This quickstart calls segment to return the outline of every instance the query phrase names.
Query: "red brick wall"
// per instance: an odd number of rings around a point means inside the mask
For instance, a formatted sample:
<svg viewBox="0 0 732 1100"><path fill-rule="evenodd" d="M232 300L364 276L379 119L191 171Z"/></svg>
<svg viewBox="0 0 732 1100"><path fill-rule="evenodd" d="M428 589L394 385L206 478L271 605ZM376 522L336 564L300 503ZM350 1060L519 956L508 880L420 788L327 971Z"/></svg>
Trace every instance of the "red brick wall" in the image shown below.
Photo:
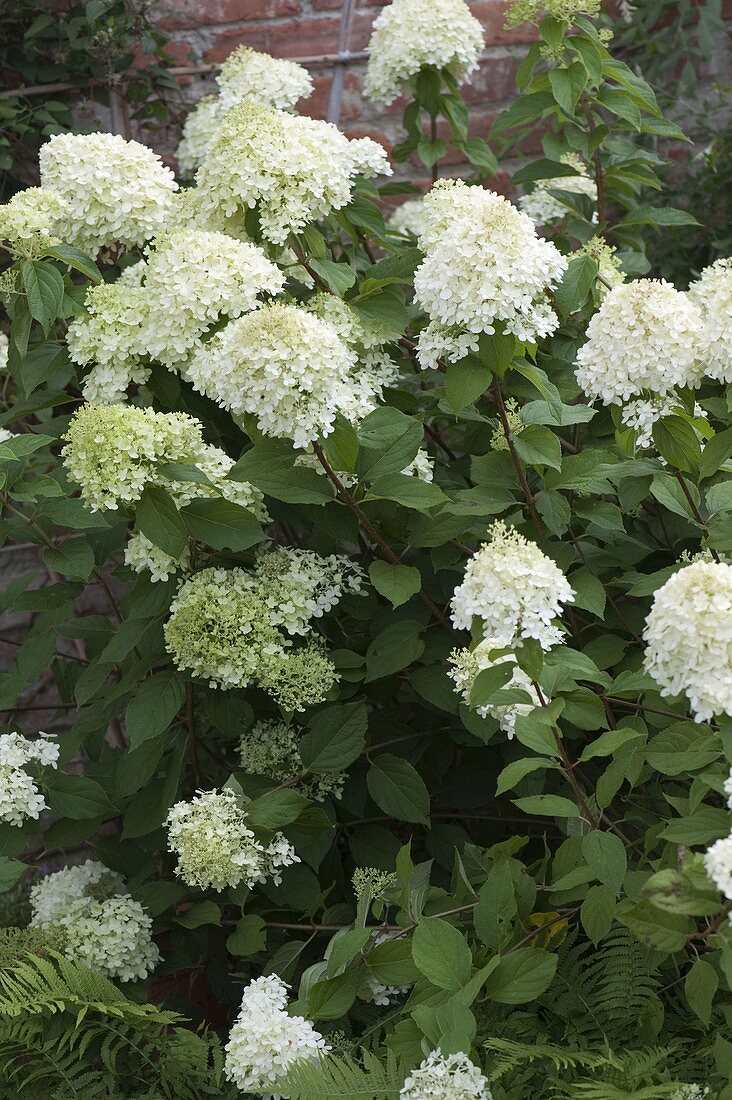
<svg viewBox="0 0 732 1100"><path fill-rule="evenodd" d="M188 51L193 62L221 63L237 45L244 44L280 57L295 58L337 53L343 0L164 0L158 7L170 9L159 21L172 37L174 54L182 65ZM506 0L480 0L469 5L484 27L487 46L480 68L462 91L472 108L471 134L485 136L495 115L515 95L515 73L534 34L528 25L506 31L504 27ZM386 110L378 110L361 95L365 62L350 63L345 73L340 125L351 136L371 135L389 146L402 137L400 123L403 106L399 101ZM298 105L301 112L320 118L326 117L334 66L309 64L315 87L312 97ZM357 0L350 45L351 51L365 50L373 21L386 0ZM210 89L211 77L187 77L186 97L194 99ZM404 173L417 182L427 179L424 168L413 164Z"/></svg>

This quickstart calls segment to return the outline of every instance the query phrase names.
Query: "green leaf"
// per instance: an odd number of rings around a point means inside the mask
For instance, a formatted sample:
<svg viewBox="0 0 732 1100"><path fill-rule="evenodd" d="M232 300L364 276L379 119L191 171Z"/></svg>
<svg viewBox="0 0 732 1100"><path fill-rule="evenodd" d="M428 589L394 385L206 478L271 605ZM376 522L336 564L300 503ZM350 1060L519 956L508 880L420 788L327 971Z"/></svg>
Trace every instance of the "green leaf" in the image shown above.
<svg viewBox="0 0 732 1100"><path fill-rule="evenodd" d="M265 539L265 535L258 520L246 509L230 501L220 498L205 499L201 498L194 500L179 513L189 534L198 541L217 550L243 551Z"/></svg>
<svg viewBox="0 0 732 1100"><path fill-rule="evenodd" d="M88 277L93 283L98 284L103 281L97 265L81 250L66 244L60 244L49 247L45 250L45 254L59 260Z"/></svg>
<svg viewBox="0 0 732 1100"><path fill-rule="evenodd" d="M572 117L578 100L587 83L587 72L584 65L578 61L574 61L567 69L559 67L550 69L548 75L551 88L555 99L566 115Z"/></svg>
<svg viewBox="0 0 732 1100"><path fill-rule="evenodd" d="M415 82L415 98L433 118L440 113L442 80L438 70L432 67L424 66L419 70Z"/></svg>
<svg viewBox="0 0 732 1100"><path fill-rule="evenodd" d="M331 466L337 471L354 471L359 451L358 437L352 424L339 415L336 419L333 431L324 439L323 448L326 458Z"/></svg>
<svg viewBox="0 0 732 1100"><path fill-rule="evenodd" d="M693 473L698 469L701 457L701 450L699 442L692 426L688 421L677 415L670 415L656 421L652 429L653 439L660 454L674 467L684 472Z"/></svg>
<svg viewBox="0 0 732 1100"><path fill-rule="evenodd" d="M479 672L475 679L470 692L470 705L474 708L481 707L494 702L496 693L508 683L516 670L516 664L512 661L502 661Z"/></svg>
<svg viewBox="0 0 732 1100"><path fill-rule="evenodd" d="M146 741L166 730L180 709L185 698L185 688L183 680L173 671L163 671L142 682L127 708L125 722L130 738L130 750L136 749Z"/></svg>
<svg viewBox="0 0 732 1100"><path fill-rule="evenodd" d="M10 890L18 881L26 868L23 862L10 859L4 856L0 856L0 894Z"/></svg>
<svg viewBox="0 0 732 1100"><path fill-rule="evenodd" d="M604 617L606 601L606 596L604 588L597 576L586 571L575 571L570 578L570 583L575 594L574 606L587 610L600 618Z"/></svg>
<svg viewBox="0 0 732 1100"><path fill-rule="evenodd" d="M530 466L547 466L557 470L561 469L562 454L559 440L549 428L536 425L528 425L513 437L513 443L516 451L523 462Z"/></svg>
<svg viewBox="0 0 732 1100"><path fill-rule="evenodd" d="M505 860L492 867L485 882L481 888L478 903L474 911L474 924L476 933L491 952L500 952L510 941L513 930L513 920L517 913L516 891L509 863Z"/></svg>
<svg viewBox="0 0 732 1100"><path fill-rule="evenodd" d="M359 471L361 479L372 480L383 474L401 473L415 457L422 441L423 429L421 422L393 408L381 407L368 415L361 423L358 430L358 436L362 451L359 457Z"/></svg>
<svg viewBox="0 0 732 1100"><path fill-rule="evenodd" d="M616 898L614 890L605 885L596 885L589 888L581 907L580 916L582 925L590 940L595 944L599 943L609 932L613 922L616 905Z"/></svg>
<svg viewBox="0 0 732 1100"><path fill-rule="evenodd" d="M79 775L74 775L61 772L49 772L44 779L48 792L49 807L57 814L75 820L107 816L113 808L102 786L92 779Z"/></svg>
<svg viewBox="0 0 732 1100"><path fill-rule="evenodd" d="M523 376L534 386L544 399L558 426L567 423L564 418L566 410L574 408L564 405L557 388L542 368L524 358L516 358L512 364L512 369ZM527 416L527 406L523 406L522 415ZM524 423L532 423L527 418ZM573 409L576 415L576 408Z"/></svg>
<svg viewBox="0 0 732 1100"><path fill-rule="evenodd" d="M386 627L371 642L366 653L366 683L381 679L403 669L421 657L426 645L420 636L423 628L421 622L401 621Z"/></svg>
<svg viewBox="0 0 732 1100"><path fill-rule="evenodd" d="M689 722L677 722L668 726L651 740L647 747L646 757L651 767L667 776L685 775L699 770L716 760L720 754L720 744L705 727Z"/></svg>
<svg viewBox="0 0 732 1100"><path fill-rule="evenodd" d="M31 454L55 441L53 437L30 433L18 434L0 443L0 461L13 461Z"/></svg>
<svg viewBox="0 0 732 1100"><path fill-rule="evenodd" d="M684 948L688 937L694 929L694 924L690 917L658 908L645 901L635 904L629 901L618 906L617 919L626 926L644 943L665 952L675 952Z"/></svg>
<svg viewBox="0 0 732 1100"><path fill-rule="evenodd" d="M517 949L503 958L487 980L485 987L485 992L488 998L503 1004L521 1004L535 1000L550 986L556 972L558 960L557 956L537 947L526 947Z"/></svg>
<svg viewBox="0 0 732 1100"><path fill-rule="evenodd" d="M369 576L372 583L378 592L390 601L393 607L398 607L405 603L421 589L422 582L419 570L412 566L393 564L377 559L369 567Z"/></svg>
<svg viewBox="0 0 732 1100"><path fill-rule="evenodd" d="M699 225L698 221L686 211L669 207L636 206L623 220L622 226L630 226L648 224L667 226L694 226Z"/></svg>
<svg viewBox="0 0 732 1100"><path fill-rule="evenodd" d="M354 1002L361 976L355 971L350 971L344 974L315 983L309 991L307 997L307 1010L312 1020L337 1020L346 1014Z"/></svg>
<svg viewBox="0 0 732 1100"><path fill-rule="evenodd" d="M732 454L732 427L713 436L704 446L699 465L699 473L702 478L712 476Z"/></svg>
<svg viewBox="0 0 732 1100"><path fill-rule="evenodd" d="M273 830L279 829L290 824L298 819L301 814L310 804L306 797L290 789L281 789L272 791L247 804L246 811L248 820L254 825Z"/></svg>
<svg viewBox="0 0 732 1100"><path fill-rule="evenodd" d="M695 523L695 518L685 494L677 479L670 474L663 473L654 475L650 489L652 495L664 508ZM688 490L697 507L699 504L699 492L695 485L689 483Z"/></svg>
<svg viewBox="0 0 732 1100"><path fill-rule="evenodd" d="M327 477L315 469L300 467L273 469L265 465L246 479L262 492L275 499L286 503L323 505L334 499L335 491Z"/></svg>
<svg viewBox="0 0 732 1100"><path fill-rule="evenodd" d="M155 545L174 558L180 557L185 549L187 541L187 529L183 518L170 495L159 486L147 485L142 493L136 512L136 519L142 533Z"/></svg>
<svg viewBox="0 0 732 1100"><path fill-rule="evenodd" d="M418 142L417 148L420 159L427 167L431 167L439 161L445 154L447 150L447 142L443 139L438 138L433 140L423 135Z"/></svg>
<svg viewBox="0 0 732 1100"><path fill-rule="evenodd" d="M514 800L514 804L525 813L544 816L564 818L572 818L579 817L580 813L576 805L565 797L547 794L540 794Z"/></svg>
<svg viewBox="0 0 732 1100"><path fill-rule="evenodd" d="M221 921L221 911L219 906L210 900L203 900L193 904L182 913L175 917L176 923L188 929L194 929L206 925L219 925Z"/></svg>
<svg viewBox="0 0 732 1100"><path fill-rule="evenodd" d="M332 977L344 972L348 966L363 950L371 939L372 934L369 929L361 927L349 929L340 929L332 939L328 949L327 960L327 976Z"/></svg>
<svg viewBox="0 0 732 1100"><path fill-rule="evenodd" d="M394 472L381 475L373 481L365 499L384 499L393 500L404 506L425 512L445 501L445 494L436 484L425 481L414 475Z"/></svg>
<svg viewBox="0 0 732 1100"><path fill-rule="evenodd" d="M554 292L554 300L561 316L565 318L580 309L586 301L591 291L598 274L598 263L593 257L583 256L570 261L561 283Z"/></svg>
<svg viewBox="0 0 732 1100"><path fill-rule="evenodd" d="M468 981L472 967L472 955L466 940L459 930L445 920L434 918L423 918L419 923L413 935L412 954L414 962L419 971L434 985L442 989L458 990Z"/></svg>
<svg viewBox="0 0 732 1100"><path fill-rule="evenodd" d="M563 177L577 177L578 173L576 168L561 161L544 158L538 158L521 167L512 177L512 185L517 186L545 179L557 179Z"/></svg>
<svg viewBox="0 0 732 1100"><path fill-rule="evenodd" d="M266 924L263 918L255 914L246 914L239 919L235 929L227 939L226 946L229 953L235 956L249 958L266 948Z"/></svg>
<svg viewBox="0 0 732 1100"><path fill-rule="evenodd" d="M461 141L458 146L465 154L470 163L493 172L498 171L498 160L485 141L481 138L473 137Z"/></svg>
<svg viewBox="0 0 732 1100"><path fill-rule="evenodd" d="M377 293L372 294L367 297L354 300L350 303L357 313L369 320L375 320L387 328L394 339L400 337L409 323L409 319L403 293L397 285L388 285Z"/></svg>
<svg viewBox="0 0 732 1100"><path fill-rule="evenodd" d="M309 731L299 741L299 753L305 768L315 774L333 774L343 771L358 758L364 747L367 724L366 708L362 702L353 702L342 706L328 707L309 720Z"/></svg>
<svg viewBox="0 0 732 1100"><path fill-rule="evenodd" d="M701 805L691 813L683 817L678 818L668 823L660 834L662 838L685 846L706 845L713 841L729 834L729 813L715 806Z"/></svg>
<svg viewBox="0 0 732 1100"><path fill-rule="evenodd" d="M406 760L391 754L379 754L373 761L367 774L367 785L371 797L381 810L398 820L419 823L429 826L428 816L430 803L429 794L421 777L412 765Z"/></svg>
<svg viewBox="0 0 732 1100"><path fill-rule="evenodd" d="M458 362L448 364L445 379L445 390L447 398L452 408L458 413L476 400L490 387L492 380L492 371L472 355Z"/></svg>
<svg viewBox="0 0 732 1100"><path fill-rule="evenodd" d="M554 105L554 97L549 91L525 94L516 99L510 107L501 113L493 124L491 133L495 135L501 133L522 123L529 122L535 124L545 111L552 109Z"/></svg>
<svg viewBox="0 0 732 1100"><path fill-rule="evenodd" d="M367 960L367 966L371 975L384 985L397 987L412 984L417 980L418 974L412 955L412 945L409 939L401 938L387 941L379 944L370 951Z"/></svg>
<svg viewBox="0 0 732 1100"><path fill-rule="evenodd" d="M528 757L513 761L504 768L497 778L496 795L502 794L516 786L527 775L539 770L556 767L553 763L543 758Z"/></svg>
<svg viewBox="0 0 732 1100"><path fill-rule="evenodd" d="M83 538L76 537L69 539L54 548L46 548L43 553L43 559L50 568L63 575L87 580L94 568L95 563L93 550L89 543Z"/></svg>
<svg viewBox="0 0 732 1100"><path fill-rule="evenodd" d="M501 378L510 365L517 348L517 342L515 337L498 332L491 334L483 333L479 334L479 356L482 363Z"/></svg>
<svg viewBox="0 0 732 1100"><path fill-rule="evenodd" d="M620 891L627 869L627 857L625 846L619 837L612 833L594 830L582 837L582 854L589 867L597 878L604 884L612 888L617 896Z"/></svg>
<svg viewBox="0 0 732 1100"><path fill-rule="evenodd" d="M62 276L53 264L35 260L24 260L21 266L22 277L29 311L32 317L40 323L46 332L59 315L64 295L64 284Z"/></svg>
<svg viewBox="0 0 732 1100"><path fill-rule="evenodd" d="M309 265L312 269L327 285L333 293L341 297L356 282L356 274L348 264L335 262L329 259L320 259L310 258Z"/></svg>
<svg viewBox="0 0 732 1100"><path fill-rule="evenodd" d="M715 968L708 962L703 959L697 959L687 973L684 984L684 990L687 1001L692 1010L705 1026L709 1026L712 1014L712 1005L720 982Z"/></svg>

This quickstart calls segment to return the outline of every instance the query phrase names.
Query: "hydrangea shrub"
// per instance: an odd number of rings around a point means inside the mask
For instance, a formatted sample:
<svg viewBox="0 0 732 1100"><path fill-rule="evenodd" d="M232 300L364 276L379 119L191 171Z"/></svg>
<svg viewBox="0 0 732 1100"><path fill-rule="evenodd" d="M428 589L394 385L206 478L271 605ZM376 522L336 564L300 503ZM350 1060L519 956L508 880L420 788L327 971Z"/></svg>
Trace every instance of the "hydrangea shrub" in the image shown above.
<svg viewBox="0 0 732 1100"><path fill-rule="evenodd" d="M726 259L688 275L687 290L656 279L645 256L645 234L689 223L688 214L647 202L658 183L658 139L680 138L643 79L613 56L594 0L517 0L508 19L538 24L513 104L495 120L489 142L472 136L460 88L480 59L483 31L462 0L396 0L376 19L366 85L377 103L406 94L405 137L392 159L418 158L437 174L450 145L470 163L464 179L439 178L425 195L393 179L386 149L295 113L310 78L295 65L239 49L188 120L179 152L183 186L145 146L103 134L53 136L40 152L42 184L0 207L6 263L0 285L7 313L0 436L3 541L37 548L37 566L7 585L0 602L28 624L0 686L0 883L8 916L0 943L0 1085L8 1096L273 1097L300 1100L523 1100L531 1096L616 1100L731 1100L732 714L732 269ZM495 191L498 162L536 132L543 152L514 171L515 202Z"/></svg>

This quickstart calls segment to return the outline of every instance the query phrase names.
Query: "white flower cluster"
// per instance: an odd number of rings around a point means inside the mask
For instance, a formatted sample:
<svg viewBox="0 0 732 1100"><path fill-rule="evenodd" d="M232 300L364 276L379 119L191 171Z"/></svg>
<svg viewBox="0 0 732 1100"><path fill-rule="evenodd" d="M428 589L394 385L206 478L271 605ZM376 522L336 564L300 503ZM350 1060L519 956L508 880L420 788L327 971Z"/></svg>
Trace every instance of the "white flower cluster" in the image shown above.
<svg viewBox="0 0 732 1100"><path fill-rule="evenodd" d="M416 477L425 482L432 483L434 478L434 469L428 453L425 448L419 448L415 457L402 472L403 474Z"/></svg>
<svg viewBox="0 0 732 1100"><path fill-rule="evenodd" d="M237 103L247 100L284 110L293 108L299 99L310 96L313 86L312 79L306 69L294 62L258 52L240 45L226 59L216 79L220 94L203 97L186 118L181 141L176 152L182 175L192 175L205 159L212 141L226 114Z"/></svg>
<svg viewBox="0 0 732 1100"><path fill-rule="evenodd" d="M550 192L555 191L562 191L570 194L585 195L593 201L597 202L597 187L595 181L589 174L586 166L580 157L570 153L560 157L561 162L576 170L577 174L555 177L541 181L529 192L521 196L518 201L520 209L529 216L537 227L548 226L572 214L572 210Z"/></svg>
<svg viewBox="0 0 732 1100"><path fill-rule="evenodd" d="M614 287L605 297L599 310L591 319L587 329L587 341L578 352L576 376L580 387L589 398L601 400L605 404L620 404L629 398L643 395L646 390L661 397L676 387L699 385L703 369L700 358L703 321L701 312L690 298L663 280L641 279Z"/></svg>
<svg viewBox="0 0 732 1100"><path fill-rule="evenodd" d="M283 244L291 232L297 232L312 221L346 205L350 200L356 175L391 174L384 147L368 138L350 140L330 123L290 114L249 101L237 105L229 111L196 178L202 212L212 210L227 217L244 216L247 209L258 208L262 234L273 243Z"/></svg>
<svg viewBox="0 0 732 1100"><path fill-rule="evenodd" d="M107 976L124 981L143 979L154 969L161 956L151 937L152 921L141 905L125 892L122 880L100 863L88 861L82 865L66 868L43 878L30 890L31 926L61 931L64 952L68 958Z"/></svg>
<svg viewBox="0 0 732 1100"><path fill-rule="evenodd" d="M259 307L259 293L277 294L283 287L284 275L255 244L236 240L222 233L180 228L159 236L148 251L146 260L128 268L118 282L91 287L86 295L86 313L74 319L69 327L68 341L71 359L82 366L94 365L82 389L87 400L110 404L122 401L130 381L145 382L150 370L142 364L150 357L174 368L184 363L205 332L223 316L234 318Z"/></svg>
<svg viewBox="0 0 732 1100"><path fill-rule="evenodd" d="M692 283L687 293L702 312L704 327L703 349L704 373L719 382L726 383L732 381L732 258L718 260L702 271L699 279Z"/></svg>
<svg viewBox="0 0 732 1100"><path fill-rule="evenodd" d="M80 408L69 425L62 454L70 478L80 485L82 498L92 510L109 509L136 502L147 484L163 485L181 506L200 496L220 495L251 510L260 519L267 519L260 493L249 484L225 479L234 462L223 451L203 442L201 422L182 413L162 413L126 405L101 405L87 404ZM209 478L210 486L192 482L170 480L158 468L168 463L194 464Z"/></svg>
<svg viewBox="0 0 732 1100"><path fill-rule="evenodd" d="M314 1028L311 1022L300 1016L292 1016L287 1013L287 985L275 974L254 979L244 989L239 1014L232 1028L226 1048L225 1075L243 1092L273 1092L281 1098L283 1094L277 1090L278 1084L296 1062L303 1059L316 1058L330 1049L322 1036Z"/></svg>
<svg viewBox="0 0 732 1100"><path fill-rule="evenodd" d="M278 548L259 554L255 564L254 575L263 600L269 611L270 621L290 634L305 635L309 633L311 621L334 608L345 594L364 594L364 573L360 566L344 555L331 555L323 557L310 550L287 547Z"/></svg>
<svg viewBox="0 0 732 1100"><path fill-rule="evenodd" d="M457 82L463 83L477 67L484 45L484 35L480 22L473 16L465 0L393 0L376 18L368 47L370 53L364 87L365 95L377 104L385 106L393 102L424 67L446 70Z"/></svg>
<svg viewBox="0 0 732 1100"><path fill-rule="evenodd" d="M144 276L144 293L148 302L149 320L145 334L145 343L148 354L169 367L183 362L208 328L222 317L236 318L258 307L260 293L277 294L283 289L284 276L277 266L268 259L262 249L251 243L236 240L222 233L180 229L161 235L148 252Z"/></svg>
<svg viewBox="0 0 732 1100"><path fill-rule="evenodd" d="M220 891L243 883L250 888L270 878L279 886L282 869L301 861L282 833L277 833L266 843L262 843L248 826L246 812L240 808L233 790L224 790L200 791L192 801L176 803L170 810L166 819L169 850L177 855L176 874L188 885Z"/></svg>
<svg viewBox="0 0 732 1100"><path fill-rule="evenodd" d="M655 593L644 631L646 644L645 668L659 685L663 696L686 694L697 722L704 722L719 714L732 715L732 564L697 561L674 573Z"/></svg>
<svg viewBox="0 0 732 1100"><path fill-rule="evenodd" d="M8 366L9 350L9 338L4 332L0 332L0 373L6 370Z"/></svg>
<svg viewBox="0 0 732 1100"><path fill-rule="evenodd" d="M303 634L306 609L312 606L314 618L336 601L336 586L328 584L328 576L337 577L337 572L328 573L328 559L324 559L323 582L315 599L304 591L297 591L298 573L282 567L283 559L276 550L271 568L264 557L255 573L238 568L228 570L209 568L198 572L182 585L171 607L171 616L164 629L167 647L177 666L207 680L211 687L245 686L253 682L269 693L285 711L301 710L322 700L338 679L334 666L322 650L320 638L310 634L304 646L295 649L286 632ZM283 582L290 588L288 606L279 606ZM341 591L353 590L354 581L340 576ZM302 577L318 576L315 569L300 572Z"/></svg>
<svg viewBox="0 0 732 1100"><path fill-rule="evenodd" d="M260 430L267 435L290 438L296 447L304 448L313 440L332 431L336 413L350 410L353 399L350 379L356 366L356 355L340 338L332 326L311 313L293 306L274 302L231 322L195 354L187 367L187 376L194 387L236 415L250 413L257 417Z"/></svg>
<svg viewBox="0 0 732 1100"><path fill-rule="evenodd" d="M38 740L32 741L17 732L0 734L0 821L19 827L28 818L37 819L46 805L44 796L40 794L34 779L24 768L34 761L41 766L57 767L59 753L58 745L46 739L46 735L41 733Z"/></svg>
<svg viewBox="0 0 732 1100"><path fill-rule="evenodd" d="M39 154L40 175L43 188L53 191L69 204L63 235L65 241L94 256L103 248L119 244L128 248L142 245L157 234L168 222L177 185L172 173L152 150L135 141L127 141L118 135L103 133L80 135L66 133L54 136L41 147Z"/></svg>
<svg viewBox="0 0 732 1100"><path fill-rule="evenodd" d="M59 243L69 212L69 205L62 197L51 190L35 187L18 192L5 204L0 206L0 241L6 242L10 250L19 256L30 258L37 256L43 249Z"/></svg>
<svg viewBox="0 0 732 1100"><path fill-rule="evenodd" d="M405 200L394 211L389 219L389 224L391 228L403 234L411 234L419 239L426 227L426 222L423 198Z"/></svg>
<svg viewBox="0 0 732 1100"><path fill-rule="evenodd" d="M412 1071L405 1081L399 1095L399 1100L492 1100L492 1094L488 1086L488 1082L477 1066L463 1053L455 1053L444 1056L438 1048L430 1053L417 1069Z"/></svg>
<svg viewBox="0 0 732 1100"><path fill-rule="evenodd" d="M181 556L176 558L168 554L149 540L141 531L135 531L130 534L124 553L125 564L137 573L150 572L150 580L154 583L168 580L170 576L178 572L189 572L191 564L190 552L187 547Z"/></svg>
<svg viewBox="0 0 732 1100"><path fill-rule="evenodd" d="M732 900L732 833L731 835L718 840L710 846L704 855L704 866L708 875L718 889L728 900Z"/></svg>
<svg viewBox="0 0 732 1100"><path fill-rule="evenodd" d="M313 89L313 82L307 70L302 66L292 61L275 57L240 45L226 58L217 77L222 107L224 112L245 99L283 110L292 109L299 100L309 96Z"/></svg>
<svg viewBox="0 0 732 1100"><path fill-rule="evenodd" d="M679 398L674 392L663 396L653 397L646 399L641 398L630 401L624 406L621 416L622 423L636 432L636 447L640 449L647 449L653 447L653 440L652 433L654 424L661 419L671 414L675 409L679 408Z"/></svg>
<svg viewBox="0 0 732 1100"><path fill-rule="evenodd" d="M501 195L455 179L439 181L424 198L425 227L419 242L425 257L415 273L415 297L430 317L430 323L418 338L418 357L423 367L435 367L441 354L454 362L470 351L478 351L478 333L494 333L497 322L520 340L534 340L552 333L559 321L549 302L548 292L561 278L568 264L554 245L538 237L532 221Z"/></svg>
<svg viewBox="0 0 732 1100"><path fill-rule="evenodd" d="M452 668L447 672L455 684L455 690L461 694L465 703L469 704L471 691L479 673L498 664L509 662L515 666L512 675L505 688L516 688L526 691L533 700L533 703L514 703L506 705L496 705L486 704L477 708L477 713L482 717L492 717L499 722L500 729L506 733L509 739L513 739L517 718L528 714L540 701L535 689L528 675L516 664L514 654L501 652L503 647L497 644L494 639L484 638L473 650L466 648L453 650L449 658ZM491 655L497 650L499 655Z"/></svg>
<svg viewBox="0 0 732 1100"><path fill-rule="evenodd" d="M266 776L278 782L289 780L304 773L304 767L299 751L296 729L281 721L260 721L241 736L239 747L240 764L243 770L249 774ZM330 797L341 799L346 773L328 774L324 773L303 777L297 785L311 799L321 802Z"/></svg>
<svg viewBox="0 0 732 1100"><path fill-rule="evenodd" d="M71 361L83 366L94 365L82 384L82 391L87 401L113 405L125 400L125 392L131 381L144 384L151 372L143 363L145 352L145 334L148 311L147 297L141 287L129 285L121 280L115 283L103 283L89 288L85 299L86 313L74 318L70 323L67 336L67 344Z"/></svg>
<svg viewBox="0 0 732 1100"><path fill-rule="evenodd" d="M456 628L470 630L474 616L482 621L484 637L491 639L495 646L509 647L526 638L536 638L545 651L563 640L562 632L552 621L560 612L562 605L574 601L573 591L558 566L536 546L513 528L509 528L500 520L490 528L490 541L483 544L468 562L463 582L455 590L452 600L452 620Z"/></svg>

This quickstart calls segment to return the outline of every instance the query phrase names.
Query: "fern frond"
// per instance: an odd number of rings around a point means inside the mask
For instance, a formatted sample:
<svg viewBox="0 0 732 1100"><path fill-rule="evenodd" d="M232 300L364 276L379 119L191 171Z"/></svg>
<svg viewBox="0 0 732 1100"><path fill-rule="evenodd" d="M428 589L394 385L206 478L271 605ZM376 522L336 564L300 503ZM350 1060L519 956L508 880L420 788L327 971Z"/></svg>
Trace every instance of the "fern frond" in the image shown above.
<svg viewBox="0 0 732 1100"><path fill-rule="evenodd" d="M389 1052L385 1065L373 1054L364 1050L362 1054L363 1064L348 1056L323 1056L317 1060L304 1060L293 1067L282 1084L291 1100L397 1100L404 1076L393 1053Z"/></svg>
<svg viewBox="0 0 732 1100"><path fill-rule="evenodd" d="M112 1017L133 1025L143 1022L154 1022L161 1026L171 1026L184 1020L179 1014L162 1010L151 1004L138 1004L130 1000L111 982L100 974L70 962L52 951L47 958L28 956L25 961L0 973L0 1018L17 1018L37 1014L69 1011L75 1013L80 1026L87 1011Z"/></svg>
<svg viewBox="0 0 732 1100"><path fill-rule="evenodd" d="M493 1038L485 1041L484 1046L494 1053L491 1077L496 1080L519 1067L540 1060L549 1061L555 1069L561 1070L594 1068L607 1062L607 1054L570 1048L566 1046L536 1043L526 1043L500 1038Z"/></svg>

